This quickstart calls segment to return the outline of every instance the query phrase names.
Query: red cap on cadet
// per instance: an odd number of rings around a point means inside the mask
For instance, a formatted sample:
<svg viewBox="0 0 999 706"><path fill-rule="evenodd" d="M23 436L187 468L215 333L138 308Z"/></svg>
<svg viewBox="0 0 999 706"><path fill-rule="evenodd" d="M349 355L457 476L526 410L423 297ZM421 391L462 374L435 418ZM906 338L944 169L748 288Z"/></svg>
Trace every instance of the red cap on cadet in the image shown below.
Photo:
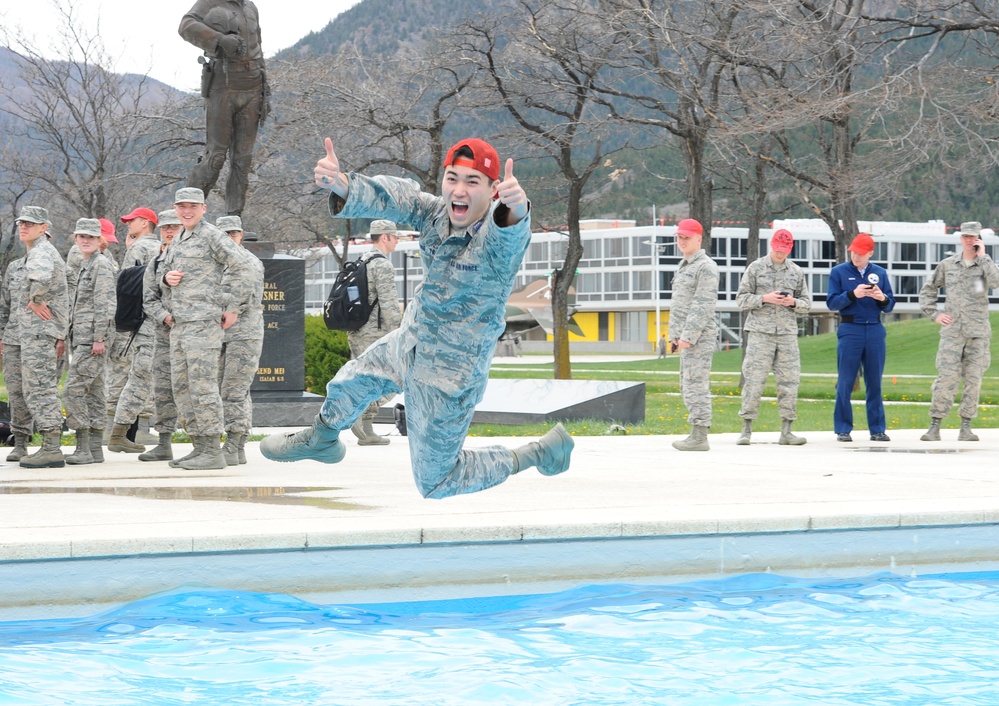
<svg viewBox="0 0 999 706"><path fill-rule="evenodd" d="M101 225L101 236L109 243L117 243L118 241L115 234L115 228L112 222L105 218L100 218L99 221Z"/></svg>
<svg viewBox="0 0 999 706"><path fill-rule="evenodd" d="M859 255L865 255L873 252L875 247L873 238L869 234L863 233L859 233L853 240L848 250L856 253Z"/></svg>
<svg viewBox="0 0 999 706"><path fill-rule="evenodd" d="M703 226L695 219L683 219L678 224L676 232L677 235L691 236L698 235L703 235Z"/></svg>
<svg viewBox="0 0 999 706"><path fill-rule="evenodd" d="M794 240L792 235L787 229L779 229L773 233L770 244L772 250L781 253L788 254L792 253Z"/></svg>
<svg viewBox="0 0 999 706"><path fill-rule="evenodd" d="M443 162L444 167L453 166L463 166L472 168L486 175L490 180L495 181L500 178L500 167L498 154L490 144L478 138L469 138L459 142L450 148ZM463 147L467 148L474 155L471 159L456 154Z"/></svg>
<svg viewBox="0 0 999 706"><path fill-rule="evenodd" d="M135 209L130 213L120 218L122 222L127 223L136 218L143 218L151 222L154 226L158 224L157 214L148 208L140 207Z"/></svg>

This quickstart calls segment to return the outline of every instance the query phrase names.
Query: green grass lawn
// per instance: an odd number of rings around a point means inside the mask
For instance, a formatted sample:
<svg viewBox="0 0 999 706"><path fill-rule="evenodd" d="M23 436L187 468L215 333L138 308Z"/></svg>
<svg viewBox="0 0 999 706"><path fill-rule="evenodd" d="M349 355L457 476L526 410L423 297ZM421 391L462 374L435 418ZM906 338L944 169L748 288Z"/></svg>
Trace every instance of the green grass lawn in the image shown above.
<svg viewBox="0 0 999 706"><path fill-rule="evenodd" d="M889 429L920 428L928 425L928 404L936 371L934 363L939 336L939 326L925 318L888 324L887 357L883 386ZM573 362L573 379L639 381L646 383L646 423L627 427L628 434L679 434L687 432L686 411L679 394L679 357L674 355L664 359L639 359L621 362ZM796 429L805 430L832 431L836 376L836 334L799 338L802 366ZM739 385L742 350L717 352L713 358L711 388L714 396L712 432L738 432L743 425L738 415L741 402ZM993 362L983 383L979 413L974 426L999 429L999 363ZM553 365L531 362L527 355L520 364L493 366L492 378L551 378ZM473 425L470 434L482 436L534 436L544 432L548 425L515 426ZM764 400L755 429L761 431L780 430L776 401ZM598 435L608 432L609 423L594 421L567 422L566 427L576 435ZM858 430L867 429L863 407L855 407L855 425ZM942 426L956 429L959 424L955 407ZM999 335L999 314L991 314L994 346ZM764 392L765 398L777 395L772 374ZM864 400L863 387L853 395L855 400Z"/></svg>

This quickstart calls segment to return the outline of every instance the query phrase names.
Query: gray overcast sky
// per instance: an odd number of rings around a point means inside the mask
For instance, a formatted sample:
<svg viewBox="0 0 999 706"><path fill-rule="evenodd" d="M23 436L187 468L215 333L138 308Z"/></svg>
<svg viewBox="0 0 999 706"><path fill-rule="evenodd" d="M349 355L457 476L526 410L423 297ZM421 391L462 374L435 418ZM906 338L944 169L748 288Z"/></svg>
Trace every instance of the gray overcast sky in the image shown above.
<svg viewBox="0 0 999 706"><path fill-rule="evenodd" d="M84 28L91 31L99 28L104 45L115 61L115 70L121 73L147 74L174 87L186 90L197 90L200 82L200 68L196 60L201 51L182 40L176 31L181 19L195 0L155 0L145 3L134 0L62 0L74 8L74 13ZM360 0L254 0L260 15L264 55L269 57L278 51L292 45L310 32L322 29L336 16L356 4ZM20 28L45 55L45 46L55 38L58 15L55 0L0 0L0 21L10 32Z"/></svg>

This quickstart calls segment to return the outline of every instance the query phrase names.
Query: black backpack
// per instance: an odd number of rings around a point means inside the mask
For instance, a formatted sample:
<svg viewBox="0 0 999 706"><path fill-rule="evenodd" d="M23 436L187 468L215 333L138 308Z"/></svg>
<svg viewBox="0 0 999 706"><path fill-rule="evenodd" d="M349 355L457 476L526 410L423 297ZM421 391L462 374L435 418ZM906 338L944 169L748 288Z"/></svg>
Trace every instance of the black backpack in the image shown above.
<svg viewBox="0 0 999 706"><path fill-rule="evenodd" d="M123 269L118 273L116 283L117 303L115 315L115 323L117 331L128 332L134 332L139 329L145 318L143 307L143 281L146 265L137 265L132 267Z"/></svg>
<svg viewBox="0 0 999 706"><path fill-rule="evenodd" d="M368 289L367 265L370 261L385 256L378 254L366 260L358 259L343 264L334 281L323 310L324 320L328 329L352 332L359 330L368 320L373 309L377 304L377 299L372 304L368 303Z"/></svg>

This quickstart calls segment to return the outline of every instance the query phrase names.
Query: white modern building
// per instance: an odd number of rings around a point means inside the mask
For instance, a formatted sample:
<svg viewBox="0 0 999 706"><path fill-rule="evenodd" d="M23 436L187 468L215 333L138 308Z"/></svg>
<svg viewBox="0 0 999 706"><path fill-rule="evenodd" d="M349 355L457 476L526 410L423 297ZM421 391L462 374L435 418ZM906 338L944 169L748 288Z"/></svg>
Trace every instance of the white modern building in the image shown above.
<svg viewBox="0 0 999 706"><path fill-rule="evenodd" d="M647 351L668 329L673 277L681 258L674 245L675 225L635 227L634 222L586 221L581 232L585 252L577 268L574 321L582 335L569 334L576 350ZM918 293L926 277L930 275L938 262L960 246L959 239L941 220L924 223L860 222L860 228L874 237L877 246L872 260L887 267L897 302L893 316L899 318L919 316ZM830 269L836 264L834 235L819 219L777 221L760 233L760 256L766 254L769 238L775 229L788 228L796 238L791 258L805 270L814 300L812 314L802 321L801 331L806 335L834 329L835 318L824 305ZM741 346L740 312L735 302L740 279L746 267L747 228L715 226L712 230L711 254L720 269L718 315L722 329L721 346ZM519 272L515 292L540 279L545 279L564 259L568 235L555 232L535 233ZM319 313L338 269L334 256L324 247L294 254L306 257L306 310ZM407 302L424 276L415 240L402 240L390 259L396 268L400 294ZM527 341L545 341L548 337L541 326L523 334ZM987 234L985 240L990 256L997 258L999 238ZM363 243L350 246L351 258L370 250L370 244ZM990 300L994 309L999 310L999 292L993 292ZM659 258L653 258L654 243L658 243ZM652 282L659 282L657 293Z"/></svg>

